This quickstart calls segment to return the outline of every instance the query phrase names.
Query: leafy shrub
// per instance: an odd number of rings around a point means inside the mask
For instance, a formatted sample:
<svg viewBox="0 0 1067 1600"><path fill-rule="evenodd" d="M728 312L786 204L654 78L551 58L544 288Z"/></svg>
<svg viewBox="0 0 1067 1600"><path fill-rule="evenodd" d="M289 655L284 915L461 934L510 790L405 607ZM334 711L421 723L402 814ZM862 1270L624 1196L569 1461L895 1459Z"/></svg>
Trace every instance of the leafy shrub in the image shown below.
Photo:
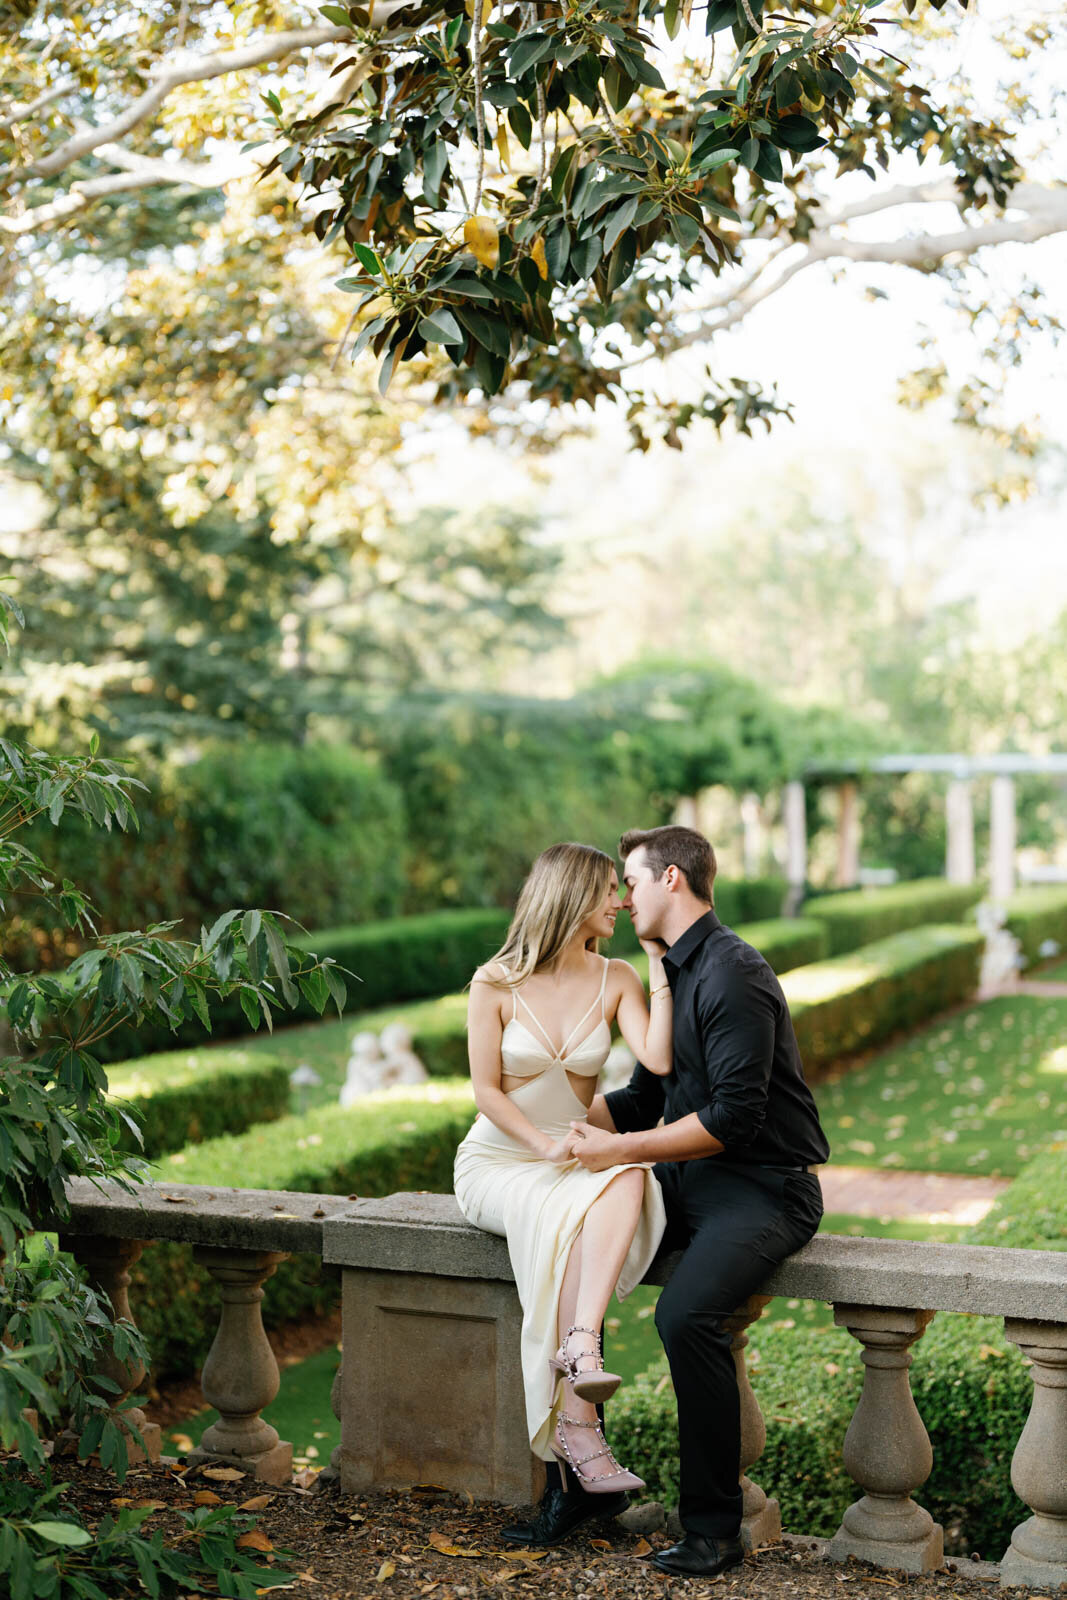
<svg viewBox="0 0 1067 1600"><path fill-rule="evenodd" d="M25 829L24 844L40 856L50 877L59 885L65 878L75 881L93 904L97 927L105 934L181 916L187 901L186 863L188 847L177 792L169 769L139 766L138 779L146 789L132 788L137 810L137 831L96 827L94 821L69 809L59 829L43 816ZM83 948L84 940L70 928L46 895L25 894L8 902L0 929L0 956L17 970L30 971L64 966Z"/></svg>
<svg viewBox="0 0 1067 1600"><path fill-rule="evenodd" d="M828 931L831 957L851 951L899 932L931 923L944 923L962 920L983 895L981 885L955 885L941 879L926 879L875 889L862 889L808 899L803 905L803 915L824 922Z"/></svg>
<svg viewBox="0 0 1067 1600"><path fill-rule="evenodd" d="M349 1111L330 1105L199 1144L161 1159L157 1174L167 1182L200 1184L374 1197L405 1190L451 1192L454 1154L475 1113L467 1081L393 1090L364 1098ZM162 1240L150 1246L131 1270L130 1307L151 1353L153 1378L191 1374L205 1359L218 1325L218 1296L208 1270L194 1263L189 1246ZM267 1327L332 1306L338 1295L338 1274L311 1254L297 1254L284 1261L267 1284L263 1307Z"/></svg>
<svg viewBox="0 0 1067 1600"><path fill-rule="evenodd" d="M1067 949L1067 886L1050 886L1031 886L1017 891L1008 902L1006 927L1019 941L1024 967L1032 967L1040 958L1041 947L1047 940L1054 940L1062 950Z"/></svg>
<svg viewBox="0 0 1067 1600"><path fill-rule="evenodd" d="M824 925L812 919L802 918L776 918L772 920L740 924L735 930L744 940L758 950L775 972L779 974L820 961L827 956L827 937Z"/></svg>
<svg viewBox="0 0 1067 1600"><path fill-rule="evenodd" d="M143 1154L150 1159L215 1136L240 1132L256 1123L274 1120L287 1114L289 1097L288 1068L280 1061L263 1054L234 1049L198 1052L184 1051L162 1052L150 1057L114 1063L108 1071L108 1098L123 1102L142 1128ZM124 1148L140 1149L132 1135L124 1141Z"/></svg>
<svg viewBox="0 0 1067 1600"><path fill-rule="evenodd" d="M327 950L335 963L356 975L349 980L345 1011L357 1012L424 996L437 996L466 984L476 968L502 944L510 918L507 912L485 909L431 913L324 930L292 941L298 946ZM173 1046L176 1034L155 1023L137 1030L122 1029L102 1043L102 1055L111 1060ZM249 1023L237 999L218 1005L212 1013L215 1037L246 1035ZM204 1030L195 1021L176 1031L178 1040L194 1048L204 1043ZM308 1001L298 1003L294 1020L314 1018L318 1013Z"/></svg>
<svg viewBox="0 0 1067 1600"><path fill-rule="evenodd" d="M739 923L762 923L780 919L787 890L786 880L775 877L745 879L716 879L714 887L715 910L721 921L732 927Z"/></svg>
<svg viewBox="0 0 1067 1600"><path fill-rule="evenodd" d="M258 743L218 748L180 771L180 794L188 845L188 913L209 924L219 912L233 905L269 905L313 929L388 915L398 910L403 891L406 836L401 796L369 760L339 746L288 747Z"/></svg>
<svg viewBox="0 0 1067 1600"><path fill-rule="evenodd" d="M783 982L801 1053L809 1073L879 1042L968 998L976 990L983 939L976 929L965 927L923 927L876 942L844 956L786 972Z"/></svg>

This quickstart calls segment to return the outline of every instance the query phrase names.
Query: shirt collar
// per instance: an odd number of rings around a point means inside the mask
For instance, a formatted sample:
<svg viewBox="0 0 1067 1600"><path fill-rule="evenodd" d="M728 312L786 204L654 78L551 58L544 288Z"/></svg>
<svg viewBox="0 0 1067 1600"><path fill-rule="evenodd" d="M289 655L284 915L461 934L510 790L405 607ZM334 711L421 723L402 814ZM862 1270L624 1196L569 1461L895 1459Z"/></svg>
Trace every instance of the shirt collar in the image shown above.
<svg viewBox="0 0 1067 1600"><path fill-rule="evenodd" d="M665 963L677 969L681 968L712 933L723 926L713 909L696 919L665 953L663 959Z"/></svg>

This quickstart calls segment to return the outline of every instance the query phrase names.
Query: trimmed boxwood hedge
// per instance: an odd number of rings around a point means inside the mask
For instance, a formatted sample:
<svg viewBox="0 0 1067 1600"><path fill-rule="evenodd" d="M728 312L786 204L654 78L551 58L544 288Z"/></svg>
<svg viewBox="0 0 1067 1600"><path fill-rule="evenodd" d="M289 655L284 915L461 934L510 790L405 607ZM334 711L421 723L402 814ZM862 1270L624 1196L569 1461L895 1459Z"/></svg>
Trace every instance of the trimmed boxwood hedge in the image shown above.
<svg viewBox="0 0 1067 1600"><path fill-rule="evenodd" d="M123 1102L142 1128L143 1154L151 1159L219 1135L239 1133L256 1123L268 1122L285 1116L289 1108L289 1078L286 1063L263 1053L231 1048L207 1051L177 1051L116 1063L108 1069L108 1098ZM140 1149L131 1133L125 1143L128 1149Z"/></svg>
<svg viewBox="0 0 1067 1600"><path fill-rule="evenodd" d="M170 1182L378 1197L405 1190L451 1191L454 1153L475 1115L469 1082L452 1081L370 1095L348 1111L332 1105L192 1146L161 1158L155 1176ZM191 1375L205 1359L218 1325L218 1294L208 1271L194 1262L190 1246L162 1241L150 1245L131 1270L130 1302L134 1318L145 1333L152 1358L151 1379ZM282 1262L267 1286L262 1306L267 1327L332 1306L339 1293L339 1274L311 1254L297 1254Z"/></svg>
<svg viewBox="0 0 1067 1600"><path fill-rule="evenodd" d="M809 1076L843 1057L865 1050L893 1035L969 998L976 989L984 940L980 932L970 926L917 928L874 943L845 956L794 969L784 975L783 983L802 1056Z"/></svg>
<svg viewBox="0 0 1067 1600"><path fill-rule="evenodd" d="M1019 940L1024 969L1032 966L1041 959L1040 948L1047 940L1055 940L1062 951L1067 950L1067 886L1036 886L1020 889L1007 903L1006 927Z"/></svg>
<svg viewBox="0 0 1067 1600"><path fill-rule="evenodd" d="M854 950L899 932L927 924L961 921L982 896L983 890L980 884L956 885L941 879L922 879L883 888L854 890L808 899L803 906L803 915L825 923L830 941L829 954L833 956Z"/></svg>

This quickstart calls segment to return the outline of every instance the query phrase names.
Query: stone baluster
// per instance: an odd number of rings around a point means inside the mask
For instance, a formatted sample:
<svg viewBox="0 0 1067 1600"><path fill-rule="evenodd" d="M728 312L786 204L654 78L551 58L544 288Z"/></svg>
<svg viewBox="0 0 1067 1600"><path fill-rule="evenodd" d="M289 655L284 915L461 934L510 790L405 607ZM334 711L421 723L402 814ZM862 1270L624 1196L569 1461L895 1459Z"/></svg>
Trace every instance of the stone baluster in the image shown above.
<svg viewBox="0 0 1067 1600"><path fill-rule="evenodd" d="M831 1558L842 1560L852 1555L884 1567L897 1567L910 1572L929 1571L943 1565L943 1536L941 1527L909 1495L928 1478L932 1465L932 1448L910 1390L911 1346L920 1338L934 1315L932 1311L837 1304L834 1308L835 1324L844 1326L863 1345L864 1381L861 1396L844 1441L843 1458L846 1469L865 1494L849 1507L827 1550Z"/></svg>
<svg viewBox="0 0 1067 1600"><path fill-rule="evenodd" d="M115 1319L133 1322L128 1298L129 1270L143 1252L145 1241L111 1236L59 1235L59 1247L85 1266L91 1284L107 1296ZM103 1353L98 1363L101 1375L117 1385L117 1392L107 1391L107 1397L114 1408L141 1384L146 1374L146 1367L138 1361L121 1362L113 1350ZM134 1437L126 1436L128 1460L132 1465L147 1459L158 1463L161 1451L161 1430L157 1424L148 1422L139 1407L122 1410L120 1420L137 1429L143 1441L143 1448ZM60 1443L60 1449L73 1441L65 1438Z"/></svg>
<svg viewBox="0 0 1067 1600"><path fill-rule="evenodd" d="M237 1465L270 1483L286 1483L292 1472L292 1444L280 1441L277 1431L259 1415L274 1400L279 1388L278 1366L262 1324L261 1305L264 1283L288 1253L196 1246L193 1259L205 1266L220 1287L221 1303L219 1326L201 1375L204 1397L219 1413L219 1419L204 1432L199 1448L191 1453L188 1461Z"/></svg>
<svg viewBox="0 0 1067 1600"><path fill-rule="evenodd" d="M1035 1514L1015 1528L1000 1567L1002 1585L1028 1584L1050 1594L1067 1581L1067 1324L1006 1319L1005 1334L1030 1361L1034 1388L1032 1406L1012 1459L1011 1479L1014 1490Z"/></svg>
<svg viewBox="0 0 1067 1600"><path fill-rule="evenodd" d="M748 1471L759 1459L766 1444L766 1428L758 1402L750 1384L744 1352L748 1342L748 1329L762 1314L771 1297L764 1295L753 1295L722 1322L732 1336L731 1346L739 1388L741 1429L740 1484L743 1496L742 1543L749 1550L780 1540L781 1520L778 1501L768 1498L764 1490L747 1476Z"/></svg>

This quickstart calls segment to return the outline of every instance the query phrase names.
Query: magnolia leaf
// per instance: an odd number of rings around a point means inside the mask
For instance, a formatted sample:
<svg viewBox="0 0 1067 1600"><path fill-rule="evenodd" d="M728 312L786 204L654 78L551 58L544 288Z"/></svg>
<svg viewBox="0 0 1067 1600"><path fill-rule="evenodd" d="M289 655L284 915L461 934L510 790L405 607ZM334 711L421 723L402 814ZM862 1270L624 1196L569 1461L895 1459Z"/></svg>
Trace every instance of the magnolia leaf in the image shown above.
<svg viewBox="0 0 1067 1600"><path fill-rule="evenodd" d="M447 345L465 343L465 336L452 313L443 308L438 308L429 316L422 318L418 325L418 332L426 343L435 343Z"/></svg>
<svg viewBox="0 0 1067 1600"><path fill-rule="evenodd" d="M538 235L533 242L530 252L531 258L536 266L542 280L547 280L549 273L548 265L543 237Z"/></svg>
<svg viewBox="0 0 1067 1600"><path fill-rule="evenodd" d="M380 1583L392 1577L396 1570L396 1566L394 1562L390 1560L385 1560L382 1563L376 1575L376 1581Z"/></svg>
<svg viewBox="0 0 1067 1600"><path fill-rule="evenodd" d="M500 259L500 246L499 233L495 224L488 218L480 216L472 216L465 221L463 232L465 242L477 261L487 269L496 271Z"/></svg>
<svg viewBox="0 0 1067 1600"><path fill-rule="evenodd" d="M510 150L506 124L501 117L497 123L496 144L501 165L506 169L510 169Z"/></svg>
<svg viewBox="0 0 1067 1600"><path fill-rule="evenodd" d="M333 4L319 7L320 14L337 26L346 27L351 26L351 20L346 10L340 6Z"/></svg>

